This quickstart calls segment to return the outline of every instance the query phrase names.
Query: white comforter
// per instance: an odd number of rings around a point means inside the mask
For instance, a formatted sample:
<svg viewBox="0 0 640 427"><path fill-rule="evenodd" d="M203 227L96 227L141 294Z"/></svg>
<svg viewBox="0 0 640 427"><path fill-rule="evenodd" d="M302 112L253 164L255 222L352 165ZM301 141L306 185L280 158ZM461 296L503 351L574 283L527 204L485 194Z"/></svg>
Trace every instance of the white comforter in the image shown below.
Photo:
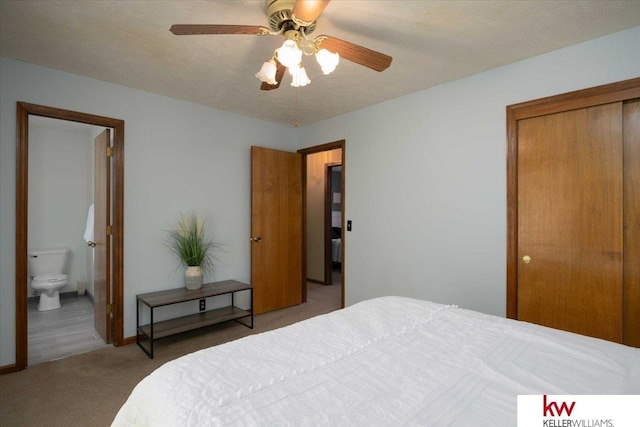
<svg viewBox="0 0 640 427"><path fill-rule="evenodd" d="M521 394L640 394L640 350L600 340L430 302L399 297L384 297L355 304L349 308L307 320L282 329L252 336L191 354L165 364L138 384L114 421L113 426L435 426L516 426L516 395Z"/></svg>

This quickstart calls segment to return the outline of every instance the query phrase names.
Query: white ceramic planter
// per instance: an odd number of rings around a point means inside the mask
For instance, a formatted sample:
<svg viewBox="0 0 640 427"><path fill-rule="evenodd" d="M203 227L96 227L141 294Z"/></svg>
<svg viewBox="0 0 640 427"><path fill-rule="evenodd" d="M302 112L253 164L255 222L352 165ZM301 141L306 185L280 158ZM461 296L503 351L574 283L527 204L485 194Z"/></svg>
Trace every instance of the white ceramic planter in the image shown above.
<svg viewBox="0 0 640 427"><path fill-rule="evenodd" d="M185 283L186 289L191 290L195 290L200 289L203 283L203 272L201 266L188 266L185 271Z"/></svg>

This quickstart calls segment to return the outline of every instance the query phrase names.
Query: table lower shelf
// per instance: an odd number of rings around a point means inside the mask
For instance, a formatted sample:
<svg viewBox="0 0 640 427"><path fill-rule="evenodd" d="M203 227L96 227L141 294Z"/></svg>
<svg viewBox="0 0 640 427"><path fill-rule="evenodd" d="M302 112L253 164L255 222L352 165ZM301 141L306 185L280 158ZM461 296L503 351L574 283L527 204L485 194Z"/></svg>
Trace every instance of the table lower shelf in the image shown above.
<svg viewBox="0 0 640 427"><path fill-rule="evenodd" d="M139 332L154 340L195 329L232 320L235 320L251 316L251 312L234 306L229 306L182 317L159 322L153 324L153 336L151 333L151 324L138 327Z"/></svg>

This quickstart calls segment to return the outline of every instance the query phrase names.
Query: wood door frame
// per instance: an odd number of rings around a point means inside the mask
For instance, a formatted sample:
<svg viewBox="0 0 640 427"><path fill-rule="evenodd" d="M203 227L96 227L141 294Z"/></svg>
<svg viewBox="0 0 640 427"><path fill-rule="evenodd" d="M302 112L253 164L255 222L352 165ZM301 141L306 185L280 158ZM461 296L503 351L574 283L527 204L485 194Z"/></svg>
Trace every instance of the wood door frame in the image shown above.
<svg viewBox="0 0 640 427"><path fill-rule="evenodd" d="M28 241L28 179L29 119L31 115L95 125L113 129L113 166L112 175L113 179L112 228L112 280L113 326L114 332L112 339L114 346L124 345L123 310L123 247L124 225L124 121L122 120L22 102L17 102L17 114L16 193L16 229L15 260L16 362L9 370L14 371L26 368L28 364L27 317L27 280L28 270L27 263Z"/></svg>
<svg viewBox="0 0 640 427"><path fill-rule="evenodd" d="M524 119L599 105L614 102L623 101L640 97L640 77L623 81L548 97L507 106L506 110L507 126L507 251L506 310L508 318L517 319L517 270L518 266L517 239L518 224L517 219L518 184L517 177L518 121Z"/></svg>
<svg viewBox="0 0 640 427"><path fill-rule="evenodd" d="M325 259L324 263L325 267L325 285L333 285L332 275L333 269L332 244L332 230L333 226L332 217L332 184L333 180L332 173L334 167L342 166L341 162L325 163L325 203L324 226L325 230L324 237L324 244L325 248L324 255Z"/></svg>
<svg viewBox="0 0 640 427"><path fill-rule="evenodd" d="M307 241L306 237L307 231L307 182L306 178L307 172L307 156L316 153L337 149L341 149L341 161L343 169L341 180L342 205L341 203L342 219L342 228L344 231L345 219L345 185L346 165L345 161L346 149L346 140L339 140L333 142L298 150L297 152L302 154L303 204L302 208L303 212L303 226L302 230L303 246L302 275L301 281L302 291L302 302L307 302ZM342 279L341 288L341 307L344 308L345 304L345 285L344 268L345 240L343 231L342 243L341 264L341 275Z"/></svg>

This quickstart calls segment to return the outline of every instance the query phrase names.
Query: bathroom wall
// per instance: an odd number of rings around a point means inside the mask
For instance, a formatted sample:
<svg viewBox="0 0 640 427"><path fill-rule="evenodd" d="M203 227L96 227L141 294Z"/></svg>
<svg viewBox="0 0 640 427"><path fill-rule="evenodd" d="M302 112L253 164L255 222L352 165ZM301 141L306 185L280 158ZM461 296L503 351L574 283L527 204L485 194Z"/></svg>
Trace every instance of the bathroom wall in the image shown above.
<svg viewBox="0 0 640 427"><path fill-rule="evenodd" d="M86 255L87 247L83 240L88 202L88 190L90 182L86 178L92 174L93 165L87 161L91 139L90 127L69 122L40 118L30 120L29 139L29 194L28 243L29 249L39 248L68 247L71 251L68 269L69 282L60 292L77 291L77 281L87 281ZM29 296L33 296L33 290L28 286Z"/></svg>

